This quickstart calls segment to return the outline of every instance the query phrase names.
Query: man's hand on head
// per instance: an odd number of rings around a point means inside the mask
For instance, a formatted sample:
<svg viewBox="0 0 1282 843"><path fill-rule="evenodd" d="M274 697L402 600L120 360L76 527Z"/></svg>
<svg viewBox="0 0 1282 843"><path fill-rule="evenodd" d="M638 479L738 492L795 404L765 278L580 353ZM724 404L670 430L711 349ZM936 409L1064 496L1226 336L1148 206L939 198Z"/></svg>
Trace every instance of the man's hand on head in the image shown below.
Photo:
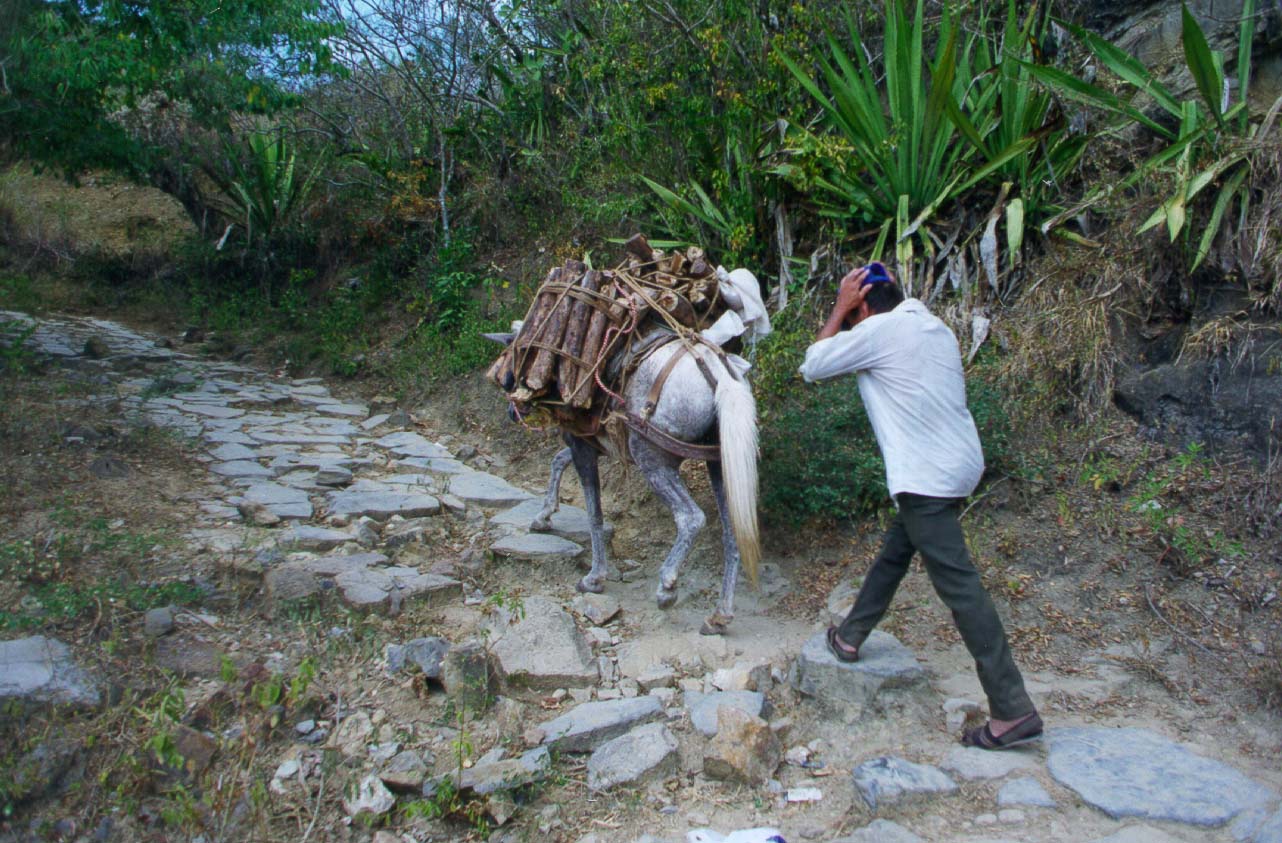
<svg viewBox="0 0 1282 843"><path fill-rule="evenodd" d="M841 312L844 319L860 307L867 295L870 288L863 285L868 275L867 267L858 267L845 275L840 283L835 310Z"/></svg>

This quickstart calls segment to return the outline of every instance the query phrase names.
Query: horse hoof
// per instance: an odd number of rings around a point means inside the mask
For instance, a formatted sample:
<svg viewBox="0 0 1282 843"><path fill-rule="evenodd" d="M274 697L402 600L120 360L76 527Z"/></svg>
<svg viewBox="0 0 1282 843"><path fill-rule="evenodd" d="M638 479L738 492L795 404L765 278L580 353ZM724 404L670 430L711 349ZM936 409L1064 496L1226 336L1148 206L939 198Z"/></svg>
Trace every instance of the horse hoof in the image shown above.
<svg viewBox="0 0 1282 843"><path fill-rule="evenodd" d="M656 601L659 608L666 609L674 605L677 601L677 592L675 588L670 590L660 589L656 595Z"/></svg>
<svg viewBox="0 0 1282 843"><path fill-rule="evenodd" d="M537 518L529 525L529 530L532 532L536 532L543 533L551 531L550 519L541 518Z"/></svg>
<svg viewBox="0 0 1282 843"><path fill-rule="evenodd" d="M582 593L592 593L599 594L604 592L604 586L598 582L590 580L586 577L577 582L576 589Z"/></svg>
<svg viewBox="0 0 1282 843"><path fill-rule="evenodd" d="M714 614L705 620L700 630L700 634L708 636L719 635L724 634L733 618L718 614Z"/></svg>

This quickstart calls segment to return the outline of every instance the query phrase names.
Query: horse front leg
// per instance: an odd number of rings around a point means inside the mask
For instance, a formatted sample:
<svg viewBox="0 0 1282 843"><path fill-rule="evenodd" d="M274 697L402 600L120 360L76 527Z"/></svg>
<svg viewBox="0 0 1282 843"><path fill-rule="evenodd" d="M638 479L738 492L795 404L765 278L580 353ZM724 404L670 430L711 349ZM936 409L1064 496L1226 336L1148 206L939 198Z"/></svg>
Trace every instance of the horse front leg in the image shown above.
<svg viewBox="0 0 1282 843"><path fill-rule="evenodd" d="M680 460L658 449L634 434L629 439L629 446L634 460L654 492L672 512L677 532L676 538L660 570L656 601L660 608L668 608L677 601L676 586L681 565L687 557L698 534L706 522L706 517L680 478L679 471Z"/></svg>
<svg viewBox="0 0 1282 843"><path fill-rule="evenodd" d="M551 528L550 518L559 508L559 490L563 474L566 468L572 462L572 450L569 446L559 451L552 460L550 482L544 497L543 506L531 523L529 530L536 532L549 532Z"/></svg>
<svg viewBox="0 0 1282 843"><path fill-rule="evenodd" d="M589 528L592 559L592 567L576 586L580 592L600 593L604 591L604 582L608 573L608 561L603 526L598 461L598 453L588 441L572 436L569 440L569 448L584 494L585 508L589 518Z"/></svg>
<svg viewBox="0 0 1282 843"><path fill-rule="evenodd" d="M714 494L721 520L724 564L721 596L716 611L706 618L700 632L705 635L716 635L724 633L734 617L734 597L740 565L740 556L727 506L723 477L720 462L709 460L706 464L710 482Z"/></svg>

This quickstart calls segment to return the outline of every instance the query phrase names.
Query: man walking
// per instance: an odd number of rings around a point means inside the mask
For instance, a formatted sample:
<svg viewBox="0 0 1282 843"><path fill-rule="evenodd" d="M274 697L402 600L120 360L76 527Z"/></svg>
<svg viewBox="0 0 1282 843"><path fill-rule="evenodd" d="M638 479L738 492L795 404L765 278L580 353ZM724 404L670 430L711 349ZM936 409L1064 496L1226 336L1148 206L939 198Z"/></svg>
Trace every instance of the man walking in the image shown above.
<svg viewBox="0 0 1282 843"><path fill-rule="evenodd" d="M959 522L960 502L973 491L985 469L978 434L967 408L960 351L955 335L918 300L905 297L886 269L877 263L851 271L842 280L834 309L807 352L800 372L808 383L856 372L858 386L886 466L888 488L898 510L852 608L842 623L827 630L828 647L839 661L856 662L860 645L883 617L916 552L920 552L934 588L950 611L976 666L979 679L989 702L991 721L963 733L962 743L986 749L1003 749L1040 738L1043 726L1014 663L1000 618L971 561Z"/></svg>

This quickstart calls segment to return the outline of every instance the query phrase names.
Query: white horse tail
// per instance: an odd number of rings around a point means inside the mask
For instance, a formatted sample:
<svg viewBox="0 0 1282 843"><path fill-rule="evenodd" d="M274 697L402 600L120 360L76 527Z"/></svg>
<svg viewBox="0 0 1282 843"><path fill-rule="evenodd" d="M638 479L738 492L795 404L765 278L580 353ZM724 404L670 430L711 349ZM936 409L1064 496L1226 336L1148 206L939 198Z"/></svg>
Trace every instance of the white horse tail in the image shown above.
<svg viewBox="0 0 1282 843"><path fill-rule="evenodd" d="M736 379L725 371L718 379L715 400L718 418L722 472L731 524L743 566L754 586L758 581L758 565L761 555L757 515L758 477L758 441L755 400L749 386L744 381Z"/></svg>

